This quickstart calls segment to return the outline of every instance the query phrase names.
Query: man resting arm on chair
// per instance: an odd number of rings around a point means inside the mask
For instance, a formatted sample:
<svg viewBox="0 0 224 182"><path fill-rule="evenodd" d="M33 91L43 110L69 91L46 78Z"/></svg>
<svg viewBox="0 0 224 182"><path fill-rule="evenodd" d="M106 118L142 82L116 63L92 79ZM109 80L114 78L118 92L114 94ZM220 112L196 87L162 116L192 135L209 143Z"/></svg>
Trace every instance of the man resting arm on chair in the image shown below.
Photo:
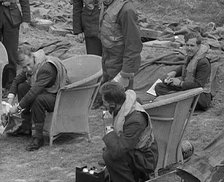
<svg viewBox="0 0 224 182"><path fill-rule="evenodd" d="M22 47L18 52L18 64L20 64L23 70L19 75L17 75L13 82L8 95L8 101L11 105L16 94L18 94L18 99L19 103L11 108L10 111L11 114L19 112L23 110L22 116L25 120L21 128L21 133L27 130L31 130L31 124L34 123L34 130L32 142L27 146L26 150L30 151L39 149L43 144L43 129L45 117L45 112L53 112L57 93L59 89L63 86L68 82L67 71L58 58L54 57L49 57L45 56L44 52L38 51L39 55L36 53L32 53L30 47Z"/></svg>
<svg viewBox="0 0 224 182"><path fill-rule="evenodd" d="M103 158L110 175L112 181L117 182L139 182L140 179L145 180L144 181L148 179L150 173L153 173L156 167L158 158L158 150L156 141L153 134L151 121L149 116L140 104L136 100L136 93L132 90L127 90L126 93L124 87L118 83L114 82L107 82L102 85L100 91L104 104L109 111L113 116L113 129L107 130L106 134L103 138L106 147L103 153Z"/></svg>
<svg viewBox="0 0 224 182"><path fill-rule="evenodd" d="M211 94L211 85L210 80L211 68L211 64L205 56L208 49L205 45L201 44L201 37L196 34L190 33L185 36L186 46L186 53L185 64L174 71L168 73L166 78L164 79L163 83L158 83L155 87L155 89L157 96L171 93L175 91L181 91L190 89L200 87L204 88L204 92L200 96L196 107L197 109L206 110L210 106L212 97Z"/></svg>

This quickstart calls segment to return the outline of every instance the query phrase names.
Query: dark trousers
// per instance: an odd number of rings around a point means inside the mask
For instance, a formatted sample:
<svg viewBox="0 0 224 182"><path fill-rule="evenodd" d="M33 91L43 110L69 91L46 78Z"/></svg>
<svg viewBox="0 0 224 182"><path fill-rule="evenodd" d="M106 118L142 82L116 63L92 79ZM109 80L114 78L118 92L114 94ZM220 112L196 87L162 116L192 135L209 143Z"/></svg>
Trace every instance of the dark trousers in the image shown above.
<svg viewBox="0 0 224 182"><path fill-rule="evenodd" d="M102 56L102 47L101 40L99 38L95 37L85 37L85 41L87 54L91 54L95 55Z"/></svg>
<svg viewBox="0 0 224 182"><path fill-rule="evenodd" d="M132 169L130 165L131 163L131 157L130 159L129 155L125 155L125 156L118 160L114 160L110 155L106 149L103 154L103 158L106 164L106 166L110 175L110 180L111 178L112 182L136 182L135 179L135 177Z"/></svg>
<svg viewBox="0 0 224 182"><path fill-rule="evenodd" d="M106 164L106 166L110 175L110 178L112 182L135 182L146 181L149 179L149 175L153 173L156 167L158 160L158 150L157 141L153 142L151 146L144 152L135 149L130 151L125 155L118 159L114 159L112 158L110 153L109 153L106 148L103 153L103 158Z"/></svg>
<svg viewBox="0 0 224 182"><path fill-rule="evenodd" d="M5 15L3 11L3 7L4 9L4 11L9 11L9 9L5 7L0 5L0 41L2 42L6 49L8 56L8 64L4 67L3 71L2 86L4 88L9 88L12 82L16 75L16 69L17 53L19 37L19 26L13 27L11 23Z"/></svg>
<svg viewBox="0 0 224 182"><path fill-rule="evenodd" d="M177 91L183 91L183 89L173 86L168 85L163 83L158 83L155 88L155 89L157 96L169 94ZM208 109L210 107L211 103L212 97L211 93L201 93L197 104L196 106L196 110L204 110L204 111Z"/></svg>
<svg viewBox="0 0 224 182"><path fill-rule="evenodd" d="M26 108L23 112L23 115L22 115L25 120L25 122L23 125L24 129L25 128L31 127L31 121L32 121L34 125L34 129L37 136L42 136L43 132L43 128L46 114L46 110L48 112L53 112L56 98L56 94L48 93L49 92L44 92L40 94L35 98L35 99L30 105L30 106ZM25 82L18 85L18 100L20 101L26 94L29 90L30 89L30 85L26 82ZM27 122L25 117L30 118L30 120L28 121Z"/></svg>

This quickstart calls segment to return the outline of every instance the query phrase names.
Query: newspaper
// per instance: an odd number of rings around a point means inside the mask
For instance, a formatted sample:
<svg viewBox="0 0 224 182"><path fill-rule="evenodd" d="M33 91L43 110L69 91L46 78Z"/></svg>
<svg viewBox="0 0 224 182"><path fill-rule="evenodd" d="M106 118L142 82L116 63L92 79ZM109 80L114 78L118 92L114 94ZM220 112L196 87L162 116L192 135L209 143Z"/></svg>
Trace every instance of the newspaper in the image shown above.
<svg viewBox="0 0 224 182"><path fill-rule="evenodd" d="M161 79L157 79L154 83L147 91L147 93L152 95L155 96L156 96L155 87L157 83L162 83L162 80Z"/></svg>

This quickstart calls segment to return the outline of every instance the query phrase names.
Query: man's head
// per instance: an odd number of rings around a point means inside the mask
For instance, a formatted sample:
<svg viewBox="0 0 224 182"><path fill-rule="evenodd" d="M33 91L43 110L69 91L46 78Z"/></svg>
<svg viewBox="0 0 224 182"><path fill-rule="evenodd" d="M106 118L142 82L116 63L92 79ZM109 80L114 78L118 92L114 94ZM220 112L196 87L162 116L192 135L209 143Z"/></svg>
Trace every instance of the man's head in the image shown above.
<svg viewBox="0 0 224 182"><path fill-rule="evenodd" d="M193 57L198 51L200 48L202 40L201 36L198 34L190 33L185 36L186 48L186 52L189 57Z"/></svg>
<svg viewBox="0 0 224 182"><path fill-rule="evenodd" d="M126 97L125 90L123 86L116 82L107 82L103 84L100 89L100 94L101 92L103 102L105 106L109 111L110 113L114 113L116 115L125 101Z"/></svg>
<svg viewBox="0 0 224 182"><path fill-rule="evenodd" d="M18 49L18 59L17 63L21 66L23 70L29 74L33 75L32 74L35 67L36 61L35 63L35 58L32 52L30 47L26 46L23 46Z"/></svg>

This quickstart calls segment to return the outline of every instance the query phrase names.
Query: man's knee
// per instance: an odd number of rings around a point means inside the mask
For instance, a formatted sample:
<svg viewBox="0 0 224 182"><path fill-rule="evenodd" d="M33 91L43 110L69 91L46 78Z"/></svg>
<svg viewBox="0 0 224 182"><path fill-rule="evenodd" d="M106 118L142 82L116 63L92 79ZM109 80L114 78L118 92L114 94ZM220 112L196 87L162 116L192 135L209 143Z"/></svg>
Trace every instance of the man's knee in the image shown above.
<svg viewBox="0 0 224 182"><path fill-rule="evenodd" d="M23 92L25 87L26 87L26 83L22 83L18 84L18 87L17 87L19 94L22 90Z"/></svg>
<svg viewBox="0 0 224 182"><path fill-rule="evenodd" d="M17 87L18 93L18 97L19 101L24 97L29 90L30 89L30 85L27 84L29 83L24 82L22 83L20 83Z"/></svg>
<svg viewBox="0 0 224 182"><path fill-rule="evenodd" d="M106 149L103 153L103 158L107 166L110 165L108 166L112 166L113 160L111 156L107 150Z"/></svg>
<svg viewBox="0 0 224 182"><path fill-rule="evenodd" d="M34 101L33 104L34 105L38 105L38 106L42 105L43 101L44 103L45 98L41 95L37 95L37 96Z"/></svg>
<svg viewBox="0 0 224 182"><path fill-rule="evenodd" d="M164 88L164 84L162 83L157 83L155 86L155 91L157 96L162 95L162 91Z"/></svg>

